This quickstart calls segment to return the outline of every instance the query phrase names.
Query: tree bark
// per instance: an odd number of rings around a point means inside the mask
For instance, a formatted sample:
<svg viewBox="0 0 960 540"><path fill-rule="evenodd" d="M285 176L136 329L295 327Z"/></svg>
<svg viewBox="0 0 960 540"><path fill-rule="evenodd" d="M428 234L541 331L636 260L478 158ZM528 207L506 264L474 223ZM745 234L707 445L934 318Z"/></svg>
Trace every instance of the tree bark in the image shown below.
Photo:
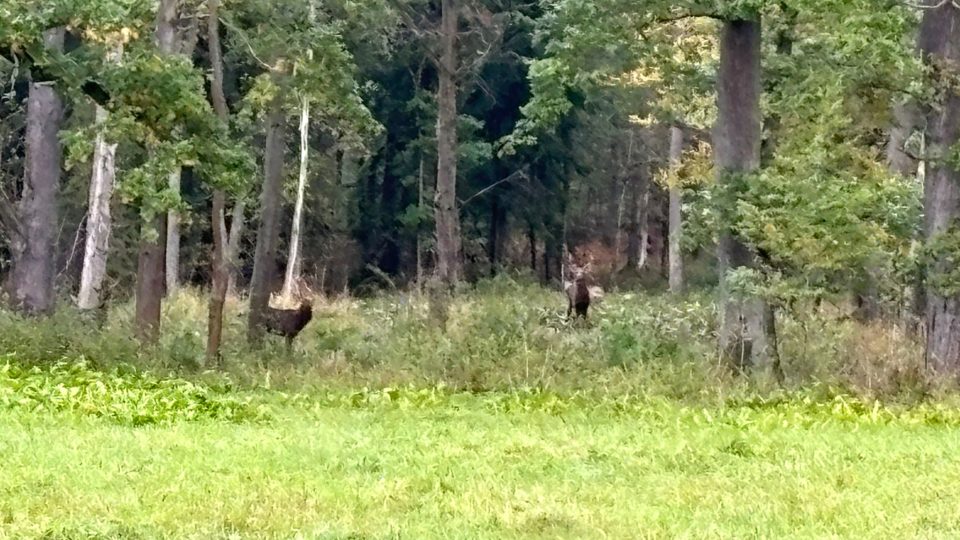
<svg viewBox="0 0 960 540"><path fill-rule="evenodd" d="M270 297L270 288L276 268L276 256L279 237L279 214L282 190L284 151L284 134L285 120L282 105L282 98L278 96L271 105L266 128L267 133L264 160L264 178L260 202L260 220L255 253L253 275L251 280L250 305L248 323L248 341L255 346L261 344L264 334L264 323Z"/></svg>
<svg viewBox="0 0 960 540"><path fill-rule="evenodd" d="M19 227L11 247L13 261L11 288L13 305L26 314L49 314L55 307L54 258L58 219L58 207L57 203L61 173L62 152L58 136L64 116L62 99L51 83L29 83L27 107L26 157L23 195L18 205ZM63 49L64 29L47 31L44 35L45 46L50 49Z"/></svg>
<svg viewBox="0 0 960 540"><path fill-rule="evenodd" d="M719 182L727 191L727 205L733 205L745 177L759 168L762 128L760 105L761 93L761 24L758 17L751 20L740 19L724 21L720 47L720 65L718 79L718 117L714 132L714 149ZM721 223L718 255L721 278L721 309L722 317L719 343L722 357L738 368L749 369L756 375L771 375L782 380L777 351L775 320L771 307L762 299L732 294L727 272L755 265L755 255L733 229L733 223Z"/></svg>
<svg viewBox="0 0 960 540"><path fill-rule="evenodd" d="M106 141L102 133L96 137L90 188L89 193L84 258L81 273L80 285L77 301L78 307L83 310L92 310L100 307L102 290L109 252L109 242L112 229L111 202L115 178L115 159L117 144ZM101 125L107 118L107 111L99 105L96 108L96 122ZM122 46L112 54L119 61L122 51Z"/></svg>
<svg viewBox="0 0 960 540"><path fill-rule="evenodd" d="M164 288L166 232L167 224L165 215L156 218L152 224L144 224L141 233L136 287L135 326L136 337L144 344L152 344L158 340L160 330L162 299ZM177 0L162 0L158 6L155 37L155 42L159 53L163 55L176 54Z"/></svg>
<svg viewBox="0 0 960 540"><path fill-rule="evenodd" d="M639 175L634 174L630 180L630 189L629 222L628 239L626 251L626 271L636 272L639 265L640 253L640 202L641 180Z"/></svg>
<svg viewBox="0 0 960 540"><path fill-rule="evenodd" d="M164 289L164 265L166 226L166 220L164 215L154 220L153 224L145 224L141 233L140 248L138 256L137 283L136 282L135 331L137 339L144 344L156 343L159 337L162 301Z"/></svg>
<svg viewBox="0 0 960 540"><path fill-rule="evenodd" d="M231 223L229 231L229 240L226 255L229 269L228 286L228 294L232 295L236 295L237 280L241 269L240 248L240 243L242 239L245 222L245 215L246 205L243 200L237 200L234 204L231 215Z"/></svg>
<svg viewBox="0 0 960 540"><path fill-rule="evenodd" d="M169 297L175 296L179 287L179 255L180 247L179 212L175 210L170 210L167 215L167 226L165 260L166 292ZM172 192L179 194L181 190L181 170L179 166L168 175L168 184Z"/></svg>
<svg viewBox="0 0 960 540"><path fill-rule="evenodd" d="M637 262L637 271L643 270L646 267L649 256L650 236L649 211L649 203L650 187L648 182L644 182L641 194L639 200L638 216L637 218L639 226L639 258Z"/></svg>
<svg viewBox="0 0 960 540"><path fill-rule="evenodd" d="M439 68L438 110L437 133L438 169L434 204L436 228L437 252L437 274L439 279L449 287L459 282L461 271L461 243L459 215L456 196L458 139L457 134L457 80L458 60L456 48L458 29L458 17L457 0L442 0L441 42L442 52Z"/></svg>
<svg viewBox="0 0 960 540"><path fill-rule="evenodd" d="M228 240L225 219L226 193L222 190L218 189L213 192L211 215L213 240L212 263L212 282L208 313L208 331L206 353L207 363L219 362L223 325L223 313L229 282ZM223 89L223 64L219 30L219 0L208 0L208 14L207 39L212 70L211 85L211 100L215 111L219 119L226 124L229 118L229 111Z"/></svg>
<svg viewBox="0 0 960 540"><path fill-rule="evenodd" d="M307 96L302 96L301 101L300 134L300 165L296 200L290 239L290 245L282 294L286 298L292 297L295 279L299 277L298 264L304 197L308 173L309 157L309 136L310 106Z"/></svg>
<svg viewBox="0 0 960 540"><path fill-rule="evenodd" d="M423 287L424 272L423 249L423 242L420 227L418 227L416 235L416 260L417 290L422 293ZM421 149L420 156L418 174L418 202L417 207L418 211L424 208L424 185L425 163L425 156ZM338 167L338 171L343 169Z"/></svg>
<svg viewBox="0 0 960 540"><path fill-rule="evenodd" d="M946 158L960 141L960 96L955 81L960 72L957 66L960 61L960 10L948 1L939 8L924 10L919 37L919 47L925 63L932 68L934 82L940 98L938 106L930 107L927 122L929 153L940 158L931 162L925 185L924 207L925 211L924 233L928 243L945 234L959 234L957 219L960 215L960 172ZM926 359L928 366L938 373L955 377L960 374L960 294L931 285L926 290L926 326L927 330ZM955 272L955 264L951 264L952 253L936 253L934 263L927 270L933 274Z"/></svg>
<svg viewBox="0 0 960 540"><path fill-rule="evenodd" d="M683 128L674 124L671 128L670 157L670 167L673 174L673 181L669 187L669 233L669 288L672 293L677 294L682 292L684 287L682 252L681 248L682 232L682 190L676 174L681 165L684 140Z"/></svg>

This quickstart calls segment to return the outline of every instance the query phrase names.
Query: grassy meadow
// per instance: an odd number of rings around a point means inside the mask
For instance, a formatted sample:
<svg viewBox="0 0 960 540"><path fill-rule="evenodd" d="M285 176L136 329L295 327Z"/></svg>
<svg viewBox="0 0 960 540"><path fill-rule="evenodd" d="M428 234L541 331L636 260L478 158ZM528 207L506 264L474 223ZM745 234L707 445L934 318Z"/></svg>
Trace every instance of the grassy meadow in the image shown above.
<svg viewBox="0 0 960 540"><path fill-rule="evenodd" d="M707 297L670 298L639 294L609 294L587 323L567 323L561 294L504 279L485 283L457 298L442 331L419 296L396 293L369 300L339 299L324 301L290 355L277 339L255 354L244 347L242 303L231 305L223 366L202 365L204 298L188 291L167 306L163 341L155 351L140 351L128 337L129 307L118 307L101 326L65 309L48 321L27 321L0 311L0 538L88 539L231 538L960 538L960 412L953 388L926 379L916 345L892 328L865 327L827 312L783 316L780 329L787 388L771 388L719 366L712 348L716 316Z"/></svg>

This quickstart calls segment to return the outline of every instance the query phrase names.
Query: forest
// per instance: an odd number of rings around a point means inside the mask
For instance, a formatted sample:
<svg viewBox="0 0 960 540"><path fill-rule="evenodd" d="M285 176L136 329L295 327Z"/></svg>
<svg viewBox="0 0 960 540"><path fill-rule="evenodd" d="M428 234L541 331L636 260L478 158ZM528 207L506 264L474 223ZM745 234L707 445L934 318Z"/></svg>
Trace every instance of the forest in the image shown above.
<svg viewBox="0 0 960 540"><path fill-rule="evenodd" d="M960 437L960 5L952 0L0 0L0 434L0 538L400 538L951 537L959 534Z"/></svg>

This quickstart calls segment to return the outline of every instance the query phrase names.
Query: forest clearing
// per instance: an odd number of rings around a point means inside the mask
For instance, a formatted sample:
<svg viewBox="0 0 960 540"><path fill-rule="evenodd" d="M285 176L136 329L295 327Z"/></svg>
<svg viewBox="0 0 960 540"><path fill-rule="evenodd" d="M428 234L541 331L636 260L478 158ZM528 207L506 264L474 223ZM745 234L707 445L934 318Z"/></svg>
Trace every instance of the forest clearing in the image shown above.
<svg viewBox="0 0 960 540"><path fill-rule="evenodd" d="M960 0L0 0L0 538L959 538L960 388Z"/></svg>

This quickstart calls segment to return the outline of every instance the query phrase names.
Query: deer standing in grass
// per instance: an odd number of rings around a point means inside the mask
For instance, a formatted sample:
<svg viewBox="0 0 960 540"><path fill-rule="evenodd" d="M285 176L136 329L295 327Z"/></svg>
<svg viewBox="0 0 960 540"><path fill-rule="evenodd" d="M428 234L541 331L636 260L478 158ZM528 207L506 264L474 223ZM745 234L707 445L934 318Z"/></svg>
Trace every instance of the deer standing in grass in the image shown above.
<svg viewBox="0 0 960 540"><path fill-rule="evenodd" d="M268 306L265 321L267 331L285 338L288 350L292 349L293 340L313 318L312 302L313 294L311 290L302 284L308 293L305 299L301 293L299 306L295 309L279 309Z"/></svg>
<svg viewBox="0 0 960 540"><path fill-rule="evenodd" d="M587 277L592 266L590 262L583 266L576 265L572 259L568 256L568 263L572 280L565 283L565 290L568 300L568 304L567 319L575 311L577 317L586 319L591 301L591 290L587 283Z"/></svg>

